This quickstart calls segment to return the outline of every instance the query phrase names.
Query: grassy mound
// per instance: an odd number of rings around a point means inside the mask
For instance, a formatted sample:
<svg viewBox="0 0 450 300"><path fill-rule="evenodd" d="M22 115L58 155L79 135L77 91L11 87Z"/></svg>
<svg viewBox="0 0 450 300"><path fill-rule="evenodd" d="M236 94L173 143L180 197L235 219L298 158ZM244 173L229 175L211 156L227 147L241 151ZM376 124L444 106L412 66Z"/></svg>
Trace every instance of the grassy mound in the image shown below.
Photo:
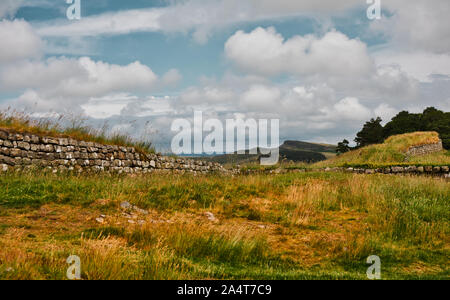
<svg viewBox="0 0 450 300"><path fill-rule="evenodd" d="M423 145L436 143L440 140L437 132L416 132L406 134L391 136L382 144L373 145L352 151L319 163L313 165L316 167L331 167L354 166L365 166L369 165L380 166L396 164L406 164L429 165L437 164L440 165L450 165L450 156L448 150L421 156L412 156L408 157L406 153L409 148Z"/></svg>

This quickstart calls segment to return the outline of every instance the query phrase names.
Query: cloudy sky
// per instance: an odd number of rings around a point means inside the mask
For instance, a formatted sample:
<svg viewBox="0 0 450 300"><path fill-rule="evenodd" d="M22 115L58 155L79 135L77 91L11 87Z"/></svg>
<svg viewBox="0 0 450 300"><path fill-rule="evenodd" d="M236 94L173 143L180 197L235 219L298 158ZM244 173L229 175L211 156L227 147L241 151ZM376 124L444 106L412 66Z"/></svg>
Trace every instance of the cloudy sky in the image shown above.
<svg viewBox="0 0 450 300"><path fill-rule="evenodd" d="M450 111L450 2L446 0L383 0L381 20L368 20L366 12L368 5L365 0L163 0L81 0L81 20L68 20L66 16L68 5L65 0L0 0L0 108L10 107L42 115L52 112L75 115L86 119L93 124L109 124L111 129L150 139L163 151L168 150L171 138L175 133L170 132L171 121L177 118L192 118L194 110L202 110L205 116L223 119L239 117L254 118L280 118L282 140L289 139L334 143L344 138L352 139L365 121L378 115L387 121L400 110L420 111L429 106Z"/></svg>

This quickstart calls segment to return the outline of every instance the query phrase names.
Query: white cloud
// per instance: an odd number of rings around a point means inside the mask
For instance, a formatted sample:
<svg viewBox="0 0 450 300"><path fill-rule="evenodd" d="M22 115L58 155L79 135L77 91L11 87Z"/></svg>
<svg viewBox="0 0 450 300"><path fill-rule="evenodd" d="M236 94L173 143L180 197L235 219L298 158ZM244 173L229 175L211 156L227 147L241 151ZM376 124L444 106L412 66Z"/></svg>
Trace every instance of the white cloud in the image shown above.
<svg viewBox="0 0 450 300"><path fill-rule="evenodd" d="M250 87L247 91L242 94L241 99L241 105L248 110L253 111L268 111L272 110L279 105L281 95L281 91L276 87L270 87L262 85L256 85Z"/></svg>
<svg viewBox="0 0 450 300"><path fill-rule="evenodd" d="M28 108L37 112L54 111L60 111L64 112L71 111L84 112L91 117L100 118L106 118L121 112L131 100L136 100L128 93L151 92L156 90L168 83L161 79L148 67L138 62L123 66L94 61L87 57L73 59L63 58L52 58L45 61L28 61L15 64L0 71L0 88L4 91L16 92L25 90L21 96L5 104ZM168 76L173 78L176 71L171 71Z"/></svg>
<svg viewBox="0 0 450 300"><path fill-rule="evenodd" d="M14 15L18 9L22 6L25 1L23 0L2 0L0 3L0 18L6 17L10 17Z"/></svg>
<svg viewBox="0 0 450 300"><path fill-rule="evenodd" d="M92 36L106 34L123 34L143 31L172 33L176 32L187 33L193 33L194 39L201 43L206 42L210 35L211 31L239 23L276 19L294 16L321 13L335 14L340 13L350 8L361 5L360 0L348 0L344 3L332 0L318 1L313 0L303 1L282 0L278 1L266 0L185 0L181 1L169 1L171 5L166 7L115 12L86 17L78 22L59 21L50 23L42 23L38 32L45 36Z"/></svg>
<svg viewBox="0 0 450 300"><path fill-rule="evenodd" d="M99 119L104 119L112 117L116 115L120 115L122 111L128 104L138 100L138 97L127 94L115 94L96 98L95 97L91 98L86 104L80 105L86 115L92 118Z"/></svg>
<svg viewBox="0 0 450 300"><path fill-rule="evenodd" d="M412 1L406 0L392 0L383 2L383 8L394 14L390 17L384 16L381 20L372 23L372 29L383 33L391 39L391 43L401 48L408 49L424 50L428 52L437 53L450 53L450 20L448 17L450 14L450 6L448 0L435 0L431 1L423 0Z"/></svg>
<svg viewBox="0 0 450 300"><path fill-rule="evenodd" d="M16 20L12 21L4 20L0 22L0 64L8 64L19 60L40 57L44 43L29 24L22 20Z"/></svg>
<svg viewBox="0 0 450 300"><path fill-rule="evenodd" d="M386 123L390 121L399 111L399 110L392 107L388 104L384 103L382 103L374 111L377 117L381 117L381 118L383 121L383 123Z"/></svg>
<svg viewBox="0 0 450 300"><path fill-rule="evenodd" d="M186 90L180 95L180 99L183 104L190 104L192 105L206 103L212 105L223 105L232 104L235 99L236 95L232 90L226 87L213 86L209 85L204 87L191 87Z"/></svg>
<svg viewBox="0 0 450 300"><path fill-rule="evenodd" d="M373 62L367 52L367 46L359 40L350 39L342 33L335 31L329 32L320 38L312 35L296 36L286 40L271 27L266 29L260 27L249 33L241 31L236 32L225 44L225 55L242 70L253 73L265 75L291 74L302 75L312 75L318 73L327 76L346 76L351 77L366 74L373 68Z"/></svg>
<svg viewBox="0 0 450 300"><path fill-rule="evenodd" d="M370 118L374 114L370 110L359 102L359 99L351 97L348 97L341 100L337 103L333 105L332 109L327 108L321 109L326 115L325 119L329 121L332 120L360 121L364 121Z"/></svg>
<svg viewBox="0 0 450 300"><path fill-rule="evenodd" d="M372 54L377 63L381 65L397 65L409 75L423 82L431 82L430 74L439 74L450 75L450 54L441 54L429 53L421 51L412 51L402 52L389 49L385 49Z"/></svg>
<svg viewBox="0 0 450 300"><path fill-rule="evenodd" d="M182 76L178 69L172 69L167 72L166 72L162 78L162 83L163 81L164 85L170 86L174 86L175 85L180 81L182 80Z"/></svg>
<svg viewBox="0 0 450 300"><path fill-rule="evenodd" d="M38 89L48 95L91 97L100 96L111 92L126 91L134 91L138 90L149 91L154 88L158 78L149 67L143 65L139 62L135 62L125 66L115 65L102 62L96 62L87 57L83 57L78 59L63 58L52 58L42 62L29 61L16 64L6 68L0 73L0 88L5 89L14 90L26 88Z"/></svg>

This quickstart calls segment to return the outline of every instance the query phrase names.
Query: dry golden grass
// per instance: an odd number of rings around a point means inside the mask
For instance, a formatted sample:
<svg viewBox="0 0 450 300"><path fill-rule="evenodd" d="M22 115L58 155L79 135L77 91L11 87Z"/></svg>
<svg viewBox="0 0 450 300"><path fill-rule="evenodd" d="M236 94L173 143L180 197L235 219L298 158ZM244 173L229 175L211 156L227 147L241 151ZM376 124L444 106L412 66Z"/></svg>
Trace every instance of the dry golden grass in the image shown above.
<svg viewBox="0 0 450 300"><path fill-rule="evenodd" d="M364 279L366 266L364 259L374 254L383 258L385 278L414 278L418 276L429 278L444 278L449 263L444 261L450 250L448 209L449 183L442 179L419 177L374 176L346 174L287 174L278 176L220 177L180 177L176 176L158 177L144 176L114 178L109 186L105 178L85 177L84 182L103 180L101 185L86 184L84 204L52 202L35 207L0 206L0 279L64 279L67 266L65 260L70 254L78 255L82 260L82 279L209 279L342 278ZM46 184L53 187L47 193L60 193L56 185L62 185L67 192L61 199L72 199L68 186L74 179L67 178L52 182L51 177L44 177ZM122 200L148 208L148 214L137 213L131 219L124 215L120 207ZM30 191L28 180L19 185L23 197L31 197L23 191ZM3 185L11 196L14 186L5 181ZM205 212L212 212L218 220L210 221ZM101 214L106 215L102 224L94 220ZM96 194L100 185L107 193ZM139 225L138 220L145 221L145 225ZM180 200L186 192L188 197ZM13 176L10 180L21 180ZM75 180L78 187L82 182Z"/></svg>

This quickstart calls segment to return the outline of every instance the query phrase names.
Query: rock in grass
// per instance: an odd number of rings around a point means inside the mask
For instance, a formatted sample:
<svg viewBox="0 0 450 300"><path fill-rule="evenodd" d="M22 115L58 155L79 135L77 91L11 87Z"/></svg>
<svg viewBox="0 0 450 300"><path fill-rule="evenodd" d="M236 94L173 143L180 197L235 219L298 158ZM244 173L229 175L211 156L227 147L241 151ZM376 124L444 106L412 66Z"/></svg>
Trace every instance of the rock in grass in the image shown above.
<svg viewBox="0 0 450 300"><path fill-rule="evenodd" d="M213 213L209 212L206 212L205 215L207 217L209 221L214 222L218 222L219 220L215 217Z"/></svg>
<svg viewBox="0 0 450 300"><path fill-rule="evenodd" d="M126 209L127 210L132 208L133 206L128 202L122 202L120 205L122 209Z"/></svg>

